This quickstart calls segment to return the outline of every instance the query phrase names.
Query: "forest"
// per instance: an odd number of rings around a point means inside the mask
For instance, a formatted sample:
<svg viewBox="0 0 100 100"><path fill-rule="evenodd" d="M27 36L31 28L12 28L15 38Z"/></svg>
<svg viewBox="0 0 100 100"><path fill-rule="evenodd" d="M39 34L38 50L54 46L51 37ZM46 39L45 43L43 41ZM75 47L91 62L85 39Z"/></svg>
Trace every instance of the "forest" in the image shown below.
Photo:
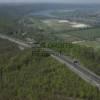
<svg viewBox="0 0 100 100"><path fill-rule="evenodd" d="M21 99L28 100L68 100L72 99L77 100L99 100L100 96L100 92L97 88L92 86L84 81L79 77L62 64L61 64L57 61L51 58L50 56L32 55L32 50L30 49L26 50L22 51L24 52L19 52L12 56L6 56L6 57L10 59L5 59L5 54L1 59L1 56L0 58L0 62L2 62L2 59L6 63L0 63L0 76L1 74L0 81L0 100L23 100ZM5 49L8 50L9 48L9 47Z"/></svg>

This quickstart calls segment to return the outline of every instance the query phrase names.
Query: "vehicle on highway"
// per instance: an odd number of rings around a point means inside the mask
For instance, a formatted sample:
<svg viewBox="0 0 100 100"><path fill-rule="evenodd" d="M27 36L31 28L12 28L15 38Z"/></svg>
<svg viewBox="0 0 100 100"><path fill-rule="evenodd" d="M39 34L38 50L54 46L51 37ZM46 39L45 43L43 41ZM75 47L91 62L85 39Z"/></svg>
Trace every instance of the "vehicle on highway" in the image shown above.
<svg viewBox="0 0 100 100"><path fill-rule="evenodd" d="M74 64L79 64L79 61L75 59L73 61Z"/></svg>

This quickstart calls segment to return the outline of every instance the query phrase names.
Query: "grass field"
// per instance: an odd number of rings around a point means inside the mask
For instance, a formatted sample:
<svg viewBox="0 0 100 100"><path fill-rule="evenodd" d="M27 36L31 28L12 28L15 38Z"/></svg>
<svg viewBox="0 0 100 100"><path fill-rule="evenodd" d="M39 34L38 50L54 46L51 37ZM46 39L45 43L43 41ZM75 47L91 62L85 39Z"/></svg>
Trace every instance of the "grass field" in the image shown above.
<svg viewBox="0 0 100 100"><path fill-rule="evenodd" d="M63 41L72 42L77 41L81 41L83 40L79 38L71 35L65 34L61 33L63 34L55 34L55 36Z"/></svg>
<svg viewBox="0 0 100 100"><path fill-rule="evenodd" d="M54 30L58 31L61 30L59 31L63 30L66 30L73 29L70 24L69 22L60 22L63 20L53 19L49 19L47 20L43 20L43 24L44 23L49 27ZM66 21L67 21L67 20L66 19Z"/></svg>
<svg viewBox="0 0 100 100"><path fill-rule="evenodd" d="M82 41L84 42L75 43L77 44L84 45L88 47L92 47L96 50L100 49L100 42L96 41Z"/></svg>
<svg viewBox="0 0 100 100"><path fill-rule="evenodd" d="M78 37L85 40L97 40L95 39L100 37L100 28L98 26L97 28L83 29L78 30L74 31L69 31L64 34L67 34Z"/></svg>

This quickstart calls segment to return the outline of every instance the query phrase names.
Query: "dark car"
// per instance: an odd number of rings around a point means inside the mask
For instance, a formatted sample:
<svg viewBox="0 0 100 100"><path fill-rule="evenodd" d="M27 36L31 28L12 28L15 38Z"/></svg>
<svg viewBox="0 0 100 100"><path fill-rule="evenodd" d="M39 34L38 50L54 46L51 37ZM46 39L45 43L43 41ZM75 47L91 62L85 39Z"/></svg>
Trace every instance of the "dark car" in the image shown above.
<svg viewBox="0 0 100 100"><path fill-rule="evenodd" d="M74 60L73 63L75 64L79 64L79 61L78 60Z"/></svg>

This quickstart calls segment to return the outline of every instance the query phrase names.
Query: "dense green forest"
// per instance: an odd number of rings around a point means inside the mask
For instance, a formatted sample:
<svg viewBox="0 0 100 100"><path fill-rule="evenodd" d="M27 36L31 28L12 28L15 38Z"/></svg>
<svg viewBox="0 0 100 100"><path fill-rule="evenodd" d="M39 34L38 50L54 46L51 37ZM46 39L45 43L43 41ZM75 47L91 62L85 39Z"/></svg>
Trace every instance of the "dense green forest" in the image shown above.
<svg viewBox="0 0 100 100"><path fill-rule="evenodd" d="M0 40L0 67L2 62L2 64L5 64L5 62L7 59L8 61L10 57L17 55L18 51L19 53L20 51L17 45L7 40L1 39Z"/></svg>
<svg viewBox="0 0 100 100"><path fill-rule="evenodd" d="M11 43L7 41L0 40L2 43L0 46L5 43L4 47L0 51L5 50L6 54L1 52L0 53L0 62L3 62L1 63L0 64L0 100L23 100L21 99L28 100L74 100L99 100L100 98L100 93L98 89L92 86L84 81L62 64L61 64L52 58L48 55L47 56L32 54L32 50L24 50L23 52L18 50L16 47L16 45ZM12 45L14 46L12 49ZM1 56L2 54L2 58Z"/></svg>
<svg viewBox="0 0 100 100"><path fill-rule="evenodd" d="M74 59L78 59L83 65L91 70L97 74L100 75L100 50L96 51L92 48L91 47L81 46L77 44L68 43L64 42L66 43L62 42L50 42L46 43L41 43L42 46L50 48L62 53L63 54L64 54L73 58Z"/></svg>

